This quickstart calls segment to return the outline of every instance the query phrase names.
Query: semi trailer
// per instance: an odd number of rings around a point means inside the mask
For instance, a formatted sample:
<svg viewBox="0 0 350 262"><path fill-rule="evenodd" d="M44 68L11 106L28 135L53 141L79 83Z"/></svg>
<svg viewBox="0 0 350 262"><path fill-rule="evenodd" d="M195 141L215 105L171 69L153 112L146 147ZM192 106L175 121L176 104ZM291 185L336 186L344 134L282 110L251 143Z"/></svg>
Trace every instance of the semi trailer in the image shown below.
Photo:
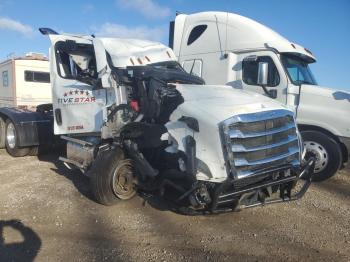
<svg viewBox="0 0 350 262"><path fill-rule="evenodd" d="M230 211L244 208L299 199L305 194L312 180L314 157L306 161L300 134L296 125L293 112L270 98L243 90L232 90L231 86L206 85L202 78L189 74L180 66L174 53L170 48L158 43L132 39L102 38L85 35L59 34L49 28L41 28L40 32L51 39L50 56L50 74L52 90L52 109L35 112L52 118L53 134L66 142L66 154L60 157L68 168L76 168L89 177L92 192L99 203L109 205L132 198L137 192L155 194L168 201L180 212L187 214L204 214ZM15 130L20 124L11 118L3 119L6 123L12 122ZM7 123L4 138L9 140Z"/></svg>
<svg viewBox="0 0 350 262"><path fill-rule="evenodd" d="M236 89L241 89L266 95L284 104L295 113L298 126L302 136L308 157L312 156L316 157L314 181L322 181L332 176L349 161L350 147L350 92L321 87L317 83L308 65L317 61L311 51L297 44L291 42L269 28L253 20L236 14L224 12L202 12L189 15L179 13L170 25L169 43L180 63L187 72L201 77L209 84L220 84L229 85ZM264 72L266 84L258 84L258 71Z"/></svg>

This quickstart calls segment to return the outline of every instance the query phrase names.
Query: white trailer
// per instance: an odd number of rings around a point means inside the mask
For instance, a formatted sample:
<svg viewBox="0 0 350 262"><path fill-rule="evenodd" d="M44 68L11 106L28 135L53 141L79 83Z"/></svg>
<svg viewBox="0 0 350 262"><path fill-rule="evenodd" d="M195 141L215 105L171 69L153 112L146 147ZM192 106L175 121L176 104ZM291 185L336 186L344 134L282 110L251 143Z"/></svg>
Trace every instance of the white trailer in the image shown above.
<svg viewBox="0 0 350 262"><path fill-rule="evenodd" d="M51 91L49 67L49 61L44 55L33 53L28 53L27 56L9 59L0 63L0 107L13 107L24 108L33 110L40 104L51 103Z"/></svg>
<svg viewBox="0 0 350 262"><path fill-rule="evenodd" d="M181 14L177 15L175 21L170 23L169 43L182 66L186 71L201 77L209 84L222 84L229 85L236 89L241 89L266 95L282 103L295 112L298 125L302 135L307 154L316 157L314 180L323 180L332 176L348 161L350 152L350 92L328 88L321 88L317 83L308 65L317 60L310 50L291 42L269 28L248 18L235 14L223 12L203 12L189 15ZM259 84L258 72L266 80L264 85Z"/></svg>

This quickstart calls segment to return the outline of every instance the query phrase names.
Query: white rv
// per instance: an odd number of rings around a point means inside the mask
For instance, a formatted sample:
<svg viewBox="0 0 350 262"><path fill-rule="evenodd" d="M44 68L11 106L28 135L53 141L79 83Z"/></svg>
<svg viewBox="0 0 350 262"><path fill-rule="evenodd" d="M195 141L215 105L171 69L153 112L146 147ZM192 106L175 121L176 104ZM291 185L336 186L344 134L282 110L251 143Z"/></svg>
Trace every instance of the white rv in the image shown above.
<svg viewBox="0 0 350 262"><path fill-rule="evenodd" d="M308 65L317 60L310 50L291 42L267 27L248 18L235 14L223 12L204 12L190 15L181 14L176 16L175 21L170 24L169 44L173 49L179 61L186 71L203 78L207 84L226 84L238 89L242 89L266 95L284 104L295 112L299 129L301 132L308 155L314 155L316 160L314 180L323 180L333 175L348 161L350 150L350 92L319 87Z"/></svg>
<svg viewBox="0 0 350 262"><path fill-rule="evenodd" d="M16 107L29 109L33 109L40 104L51 103L51 91L49 67L49 61L44 55L32 53L29 53L25 56L6 60L0 63L0 107Z"/></svg>

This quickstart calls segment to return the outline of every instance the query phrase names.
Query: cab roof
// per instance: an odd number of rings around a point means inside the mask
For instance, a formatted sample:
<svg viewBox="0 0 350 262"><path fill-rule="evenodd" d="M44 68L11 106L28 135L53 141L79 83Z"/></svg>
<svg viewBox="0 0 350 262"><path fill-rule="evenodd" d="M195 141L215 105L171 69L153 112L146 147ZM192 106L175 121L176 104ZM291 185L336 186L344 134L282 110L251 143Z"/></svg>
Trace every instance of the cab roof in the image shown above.
<svg viewBox="0 0 350 262"><path fill-rule="evenodd" d="M237 14L225 12L202 12L189 15L183 14L177 15L175 28L178 24L182 24L184 33L183 38L186 38L191 30L197 25L206 24L213 26L213 31L211 31L211 39L213 39L215 32L215 37L218 38L218 30L222 43L222 48L226 51L231 51L233 52L245 49L261 49L272 48L276 50L280 53L289 53L299 56L309 62L314 62L317 60L310 51L301 46L291 42L276 32L269 28L249 18ZM208 49L210 45L215 45L217 50L217 41L204 41Z"/></svg>

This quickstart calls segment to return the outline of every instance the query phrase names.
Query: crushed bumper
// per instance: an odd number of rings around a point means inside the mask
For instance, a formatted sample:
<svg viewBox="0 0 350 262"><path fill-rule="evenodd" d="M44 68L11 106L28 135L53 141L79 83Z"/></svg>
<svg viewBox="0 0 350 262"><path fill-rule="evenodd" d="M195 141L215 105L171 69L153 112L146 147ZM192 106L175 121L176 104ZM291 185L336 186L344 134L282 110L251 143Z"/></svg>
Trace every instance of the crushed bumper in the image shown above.
<svg viewBox="0 0 350 262"><path fill-rule="evenodd" d="M307 161L307 163L299 171L294 169L296 175L286 177L277 179L276 180L259 183L254 185L250 185L231 192L227 192L227 186L234 186L234 181L229 181L228 183L224 184L217 189L214 195L213 202L211 206L211 212L214 213L233 211L232 208L228 208L227 209L227 204L231 203L233 204L237 201L235 210L266 205L297 200L304 196L306 192L311 184L315 161L313 157ZM241 195L247 194L261 190L267 189L269 187L273 187L275 186L280 186L280 192L279 197L269 199L261 198L256 200L249 204L240 205L238 201ZM299 190L292 193L292 185L301 179L303 180L303 184ZM284 169L280 169L279 171L282 171L288 168L285 167ZM226 207L222 208L220 206L226 206Z"/></svg>

